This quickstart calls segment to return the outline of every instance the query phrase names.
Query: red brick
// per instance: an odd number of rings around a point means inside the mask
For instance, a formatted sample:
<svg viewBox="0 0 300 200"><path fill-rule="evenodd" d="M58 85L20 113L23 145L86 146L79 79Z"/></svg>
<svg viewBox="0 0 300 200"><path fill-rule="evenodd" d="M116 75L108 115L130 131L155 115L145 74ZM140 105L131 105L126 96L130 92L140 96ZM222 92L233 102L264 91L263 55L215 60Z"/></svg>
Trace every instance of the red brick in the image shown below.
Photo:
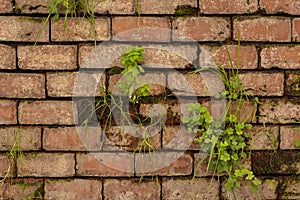
<svg viewBox="0 0 300 200"><path fill-rule="evenodd" d="M240 79L243 87L247 92L247 94L251 95L262 96L283 96L284 90L284 74L280 72L271 72L273 73L267 72L250 72L246 73L240 73L239 76Z"/></svg>
<svg viewBox="0 0 300 200"><path fill-rule="evenodd" d="M283 123L281 124L290 123L299 123L300 117L300 113L299 100L295 99L276 99L270 100L272 99L268 99L262 102L263 104L259 107L260 119L259 117L260 122L271 123Z"/></svg>
<svg viewBox="0 0 300 200"><path fill-rule="evenodd" d="M16 124L17 122L17 109L16 107L17 105L15 101L0 100L0 124Z"/></svg>
<svg viewBox="0 0 300 200"><path fill-rule="evenodd" d="M82 154L77 154L77 164L76 168L77 170L77 174L81 176L98 176L102 177L113 176L133 176L134 172L134 155L129 153L120 153L116 152L114 153L104 153Z"/></svg>
<svg viewBox="0 0 300 200"><path fill-rule="evenodd" d="M228 49L232 63L234 68L243 69L256 69L258 65L258 54L255 46L241 46L239 47L236 45L211 46L203 45L202 44L201 49L205 50L212 59L216 65L221 67L224 68L233 68L230 64L230 60L228 55L227 50ZM239 50L237 49L240 49L240 57L239 54Z"/></svg>
<svg viewBox="0 0 300 200"><path fill-rule="evenodd" d="M162 198L165 199L191 199L191 197L196 200L213 199L211 200L219 199L219 184L217 180L208 178L196 178L192 181L189 179L174 179L166 180L168 179L163 180L162 187Z"/></svg>
<svg viewBox="0 0 300 200"><path fill-rule="evenodd" d="M45 98L45 79L44 75L40 74L30 74L10 73L0 73L0 97L15 98Z"/></svg>
<svg viewBox="0 0 300 200"><path fill-rule="evenodd" d="M16 69L16 53L15 48L14 48L10 46L4 45L0 45L0 58L1 56L0 65L0 69Z"/></svg>
<svg viewBox="0 0 300 200"><path fill-rule="evenodd" d="M300 18L297 18L293 20L293 27L292 40L296 42L299 42L300 40Z"/></svg>
<svg viewBox="0 0 300 200"><path fill-rule="evenodd" d="M201 73L193 74L168 73L168 87L175 95L192 96L213 96L218 93L224 90L224 85L222 81L219 77L219 76L212 72L202 72Z"/></svg>
<svg viewBox="0 0 300 200"><path fill-rule="evenodd" d="M275 0L271 1L267 0L260 0L260 7L265 10L268 14L286 13L290 14L299 15L300 13L300 2L297 0Z"/></svg>
<svg viewBox="0 0 300 200"><path fill-rule="evenodd" d="M291 22L289 18L279 17L251 17L253 18L245 17L241 17L239 18L235 18L233 23L233 27L234 39L237 40L239 39L239 32L240 34L240 41L259 41L266 42L264 41L275 42L291 42Z"/></svg>
<svg viewBox="0 0 300 200"><path fill-rule="evenodd" d="M150 17L114 17L112 23L112 34L114 35L113 40L121 40L132 41L130 40L139 41L156 41L163 42L170 41L170 30L166 30L171 28L170 22L166 18ZM148 28L154 28L152 30Z"/></svg>
<svg viewBox="0 0 300 200"><path fill-rule="evenodd" d="M17 160L18 172L18 176L21 177L27 176L38 177L64 177L73 176L75 173L75 163L74 154L64 154L58 153L54 154L42 153L24 153L24 155Z"/></svg>
<svg viewBox="0 0 300 200"><path fill-rule="evenodd" d="M217 0L213 1L209 0L200 0L200 7L201 13L210 14L237 14L252 13L257 11L258 9L258 4L257 0L233 0L229 1L225 0Z"/></svg>
<svg viewBox="0 0 300 200"><path fill-rule="evenodd" d="M300 149L300 147L296 147L296 145L295 145L297 141L300 141L300 126L281 126L280 129L280 136L281 140L280 147L282 149Z"/></svg>
<svg viewBox="0 0 300 200"><path fill-rule="evenodd" d="M249 131L250 137L249 144L251 149L254 150L276 150L279 144L279 127L277 126L253 126L251 130Z"/></svg>
<svg viewBox="0 0 300 200"><path fill-rule="evenodd" d="M76 118L77 112L75 108L75 106L73 110L72 102L70 101L24 101L20 103L19 108L19 119L21 124L72 124L76 123Z"/></svg>
<svg viewBox="0 0 300 200"><path fill-rule="evenodd" d="M206 17L193 17L184 19L180 18L177 18L173 23L173 28L175 31L175 35L173 32L173 40L176 41L185 41L193 39L193 40L202 41L223 41L230 37L230 22L228 18Z"/></svg>
<svg viewBox="0 0 300 200"><path fill-rule="evenodd" d="M261 53L261 67L269 69L270 68L275 67L283 69L300 69L300 47L296 46L294 47L278 46L274 46L276 47L272 47L264 48Z"/></svg>
<svg viewBox="0 0 300 200"><path fill-rule="evenodd" d="M15 4L16 4L15 8L17 13L43 13L48 14L49 12L49 0L16 0Z"/></svg>
<svg viewBox="0 0 300 200"><path fill-rule="evenodd" d="M54 97L60 97L83 96L101 96L103 91L105 88L105 74L102 72L89 72L85 73L81 72L71 72L73 73L65 72L60 73L47 73L47 87L48 95Z"/></svg>
<svg viewBox="0 0 300 200"><path fill-rule="evenodd" d="M160 199L160 188L156 182L152 180L145 179L144 178L142 182L139 182L139 180L125 180L109 179L104 181L104 195L106 199L117 200L117 199L121 199L140 200L138 199L149 200Z"/></svg>
<svg viewBox="0 0 300 200"><path fill-rule="evenodd" d="M154 153L142 154L137 154L135 159L136 159L135 167L136 173L139 176L149 175L153 176L156 175L167 176L171 176L190 175L192 172L193 164L193 160L191 156L190 155L178 152L152 152Z"/></svg>
<svg viewBox="0 0 300 200"><path fill-rule="evenodd" d="M281 190L279 190L280 192L278 196L278 199L299 199L300 197L300 182L298 177L286 177L288 178L283 178L283 180L281 180L282 185L278 188Z"/></svg>
<svg viewBox="0 0 300 200"><path fill-rule="evenodd" d="M176 14L176 11L181 9L180 8L184 6L188 6L190 9L194 9L197 10L197 0L172 0L174 1L166 0L144 0L140 1L140 13L143 14Z"/></svg>
<svg viewBox="0 0 300 200"><path fill-rule="evenodd" d="M286 95L295 96L300 96L300 70L296 70L298 71L287 71L286 74L286 79L285 84L286 82L285 89L285 93Z"/></svg>
<svg viewBox="0 0 300 200"><path fill-rule="evenodd" d="M21 69L38 70L71 70L77 68L76 57L77 53L76 52L76 46L68 46L48 45L43 45L39 46L22 46L18 47L18 60L19 58L18 64Z"/></svg>
<svg viewBox="0 0 300 200"><path fill-rule="evenodd" d="M27 41L35 42L38 36L38 34L42 27L44 23L44 18L28 17L4 16L0 16L0 27L3 27L0 31L0 40L8 41L12 41L29 42ZM49 38L48 23L45 28L42 32L40 36L38 41L43 42L47 42Z"/></svg>
<svg viewBox="0 0 300 200"><path fill-rule="evenodd" d="M81 199L98 200L102 198L102 181L98 180L82 179L69 179L65 180L47 180L45 184L45 199L63 199L68 200Z"/></svg>
<svg viewBox="0 0 300 200"><path fill-rule="evenodd" d="M251 182L249 181L242 181L241 186L240 188L235 190L235 193L236 197L234 197L234 195L232 191L226 191L225 186L225 182L223 182L222 187L222 194L223 198L230 200L239 199L275 199L277 198L277 194L276 189L278 185L278 181L277 180L273 180L265 179L267 180L262 180L261 179L262 183L259 187L258 191L255 193L251 192Z"/></svg>
<svg viewBox="0 0 300 200"><path fill-rule="evenodd" d="M11 1L12 0L0 0L0 13L11 13L13 10L13 5Z"/></svg>
<svg viewBox="0 0 300 200"><path fill-rule="evenodd" d="M0 185L0 198L7 199L42 199L43 195L43 180L37 179L27 178L25 179L15 179L11 181L13 182L7 182L3 184Z"/></svg>
<svg viewBox="0 0 300 200"><path fill-rule="evenodd" d="M64 22L64 18L61 18L57 21L52 21L51 30L51 40L54 41L94 41L94 36L93 29L91 25L88 21L87 19L77 18L72 18L67 20L66 24L66 28L65 29ZM110 33L110 22L108 18L95 18L95 22L94 23L97 35L96 38L97 41L100 41L109 39Z"/></svg>
<svg viewBox="0 0 300 200"><path fill-rule="evenodd" d="M6 176L10 177L14 175L15 171L15 163L13 159L11 158L6 154L0 154L0 177L4 177ZM2 180L1 178L0 180Z"/></svg>
<svg viewBox="0 0 300 200"><path fill-rule="evenodd" d="M105 13L114 14L134 14L135 12L135 7L134 0L107 0L103 1L96 6L94 12L96 13L107 14Z"/></svg>
<svg viewBox="0 0 300 200"><path fill-rule="evenodd" d="M39 128L30 128L24 127L20 128L10 127L7 128L3 127L4 128L0 128L0 150L11 150L14 145L21 149L22 150L37 150L41 149L41 129Z"/></svg>

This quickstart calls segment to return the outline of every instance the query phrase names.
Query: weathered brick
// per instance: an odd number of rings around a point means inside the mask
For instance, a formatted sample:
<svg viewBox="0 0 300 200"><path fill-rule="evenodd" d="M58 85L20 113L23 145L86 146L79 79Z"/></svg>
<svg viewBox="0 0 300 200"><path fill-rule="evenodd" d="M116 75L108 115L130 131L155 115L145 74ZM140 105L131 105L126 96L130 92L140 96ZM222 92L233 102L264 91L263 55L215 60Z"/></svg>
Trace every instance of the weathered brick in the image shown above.
<svg viewBox="0 0 300 200"><path fill-rule="evenodd" d="M0 97L15 98L45 98L45 79L44 75L40 74L10 73L0 73Z"/></svg>
<svg viewBox="0 0 300 200"><path fill-rule="evenodd" d="M135 168L137 176L152 175L171 176L190 175L192 172L193 164L193 160L191 156L190 155L178 152L152 152L154 153L142 154L137 154L135 160L136 158Z"/></svg>
<svg viewBox="0 0 300 200"><path fill-rule="evenodd" d="M249 144L251 149L254 150L276 150L279 144L279 127L277 126L253 126L251 130L249 131L250 139Z"/></svg>
<svg viewBox="0 0 300 200"><path fill-rule="evenodd" d="M294 126L281 126L280 129L280 142L281 140L280 147L282 149L299 149L300 147L296 147L296 142L299 141L300 141L300 127Z"/></svg>
<svg viewBox="0 0 300 200"><path fill-rule="evenodd" d="M95 8L94 12L96 13L107 14L105 13L112 14L134 14L135 10L134 0L106 0L104 1L103 1L95 7Z"/></svg>
<svg viewBox="0 0 300 200"><path fill-rule="evenodd" d="M16 124L17 122L17 105L15 101L0 100L0 124Z"/></svg>
<svg viewBox="0 0 300 200"><path fill-rule="evenodd" d="M133 176L134 172L134 155L129 153L120 153L116 152L114 153L104 153L82 154L77 154L77 167L76 165L77 170L77 174L81 176L99 176L103 177L110 176Z"/></svg>
<svg viewBox="0 0 300 200"><path fill-rule="evenodd" d="M293 47L279 46L274 46L276 47L272 47L264 48L261 53L261 67L269 69L270 68L274 67L284 69L300 69L300 47L298 46Z"/></svg>
<svg viewBox="0 0 300 200"><path fill-rule="evenodd" d="M251 18L247 17L242 17L238 18L235 18L233 24L233 36L236 41L240 38L241 41L258 41L267 42L265 41L274 42L291 42L291 22L289 18L279 17L258 17L260 18L254 17Z"/></svg>
<svg viewBox="0 0 300 200"><path fill-rule="evenodd" d="M266 96L283 96L284 90L284 73L278 72L249 72L247 73L240 73L239 76L240 79L243 87L247 92L247 94L251 95Z"/></svg>
<svg viewBox="0 0 300 200"><path fill-rule="evenodd" d="M18 170L17 172L19 177L29 176L38 177L64 177L73 176L75 173L75 161L74 154L64 154L58 153L54 154L44 153L24 153L24 155L23 156L18 158L17 162Z"/></svg>
<svg viewBox="0 0 300 200"><path fill-rule="evenodd" d="M234 0L230 1L224 0L217 0L213 1L209 0L200 0L200 7L201 13L210 14L237 14L252 13L257 11L258 9L258 4L257 0Z"/></svg>
<svg viewBox="0 0 300 200"><path fill-rule="evenodd" d="M0 128L0 150L11 150L14 146L20 148L20 150L37 150L41 149L41 129L39 128L30 128L24 127L20 128L10 127L7 128L3 127L4 128Z"/></svg>
<svg viewBox="0 0 300 200"><path fill-rule="evenodd" d="M271 123L283 123L281 124L290 123L299 123L300 117L300 113L299 100L295 99L268 99L262 102L263 103L259 108L260 117L259 120L260 122Z"/></svg>
<svg viewBox="0 0 300 200"><path fill-rule="evenodd" d="M16 12L21 13L45 13L45 14L49 13L49 0L17 0L15 1L16 7L15 5Z"/></svg>
<svg viewBox="0 0 300 200"><path fill-rule="evenodd" d="M67 72L57 73L47 73L47 91L49 96L56 97L60 97L83 96L101 96L105 88L105 75L103 71L99 72L75 72L71 73Z"/></svg>
<svg viewBox="0 0 300 200"><path fill-rule="evenodd" d="M299 15L300 13L300 2L296 0L276 0L272 1L266 0L260 0L260 7L265 10L268 14L286 13L290 14Z"/></svg>
<svg viewBox="0 0 300 200"><path fill-rule="evenodd" d="M24 101L20 103L19 108L19 120L21 124L72 124L76 123L77 118L76 120L77 112L75 106L74 108L71 101Z"/></svg>
<svg viewBox="0 0 300 200"><path fill-rule="evenodd" d="M206 17L193 17L184 19L180 18L176 19L173 23L173 27L175 31L175 34L173 31L173 40L176 41L185 41L189 40L206 41L223 41L230 37L230 22L228 18Z"/></svg>
<svg viewBox="0 0 300 200"><path fill-rule="evenodd" d="M277 180L269 179L264 179L266 180L262 180L261 179L262 183L259 187L258 191L255 193L251 192L251 182L249 181L242 181L241 183L241 187L238 189L234 190L236 196L235 197L232 191L226 191L225 186L225 182L223 182L222 187L222 194L223 198L230 200L239 199L277 199L277 194L276 190L278 185L278 181Z"/></svg>
<svg viewBox="0 0 300 200"><path fill-rule="evenodd" d="M92 25L89 23L87 19L82 19L78 18L68 19L66 23L66 29L64 25L64 20L65 19L61 18L57 21L52 21L51 30L51 40L54 41L94 41L94 34ZM95 18L94 24L96 33L97 33L96 38L97 41L100 41L109 39L110 33L110 22L108 18Z"/></svg>
<svg viewBox="0 0 300 200"><path fill-rule="evenodd" d="M192 12L192 11L196 11L197 14L197 0L175 0L171 1L167 0L143 0L141 1L140 2L140 13L145 14L182 14L186 14L183 12L188 10Z"/></svg>
<svg viewBox="0 0 300 200"><path fill-rule="evenodd" d="M300 183L299 178L295 177L283 177L281 181L280 179L280 184L278 189L279 193L278 195L278 199L299 199L300 197Z"/></svg>
<svg viewBox="0 0 300 200"><path fill-rule="evenodd" d="M8 0L1 0L0 3L0 13L11 13L13 10L13 5L12 1Z"/></svg>
<svg viewBox="0 0 300 200"><path fill-rule="evenodd" d="M125 180L109 179L104 181L104 195L106 199L116 200L119 199L125 199L138 200L142 199L149 200L159 199L160 197L160 188L156 182L152 180L145 179L144 178L142 182L138 182L140 181L135 179L133 180Z"/></svg>
<svg viewBox="0 0 300 200"><path fill-rule="evenodd" d="M10 46L4 45L0 45L0 58L1 56L0 65L0 69L16 69L16 53L15 48L14 48Z"/></svg>
<svg viewBox="0 0 300 200"><path fill-rule="evenodd" d="M258 65L258 54L256 49L255 46L242 46L232 45L214 46L202 45L201 48L207 51L209 56L211 56L212 59L216 65L221 67L224 68L230 68L235 67L233 68L244 69L256 69ZM233 66L231 66L229 56L230 54L230 56ZM227 50L227 48L229 52L228 56ZM240 54L239 56L239 52L240 50Z"/></svg>
<svg viewBox="0 0 300 200"><path fill-rule="evenodd" d="M0 185L0 198L7 199L42 199L43 195L43 180L39 179L25 178L27 179L15 179L8 183L7 182L3 184Z"/></svg>
<svg viewBox="0 0 300 200"><path fill-rule="evenodd" d="M45 199L63 199L68 200L81 199L98 200L102 198L102 181L100 180L82 179L69 179L65 180L47 180L45 183Z"/></svg>
<svg viewBox="0 0 300 200"><path fill-rule="evenodd" d="M136 85L149 83L151 91L149 95L158 95L162 94L165 90L166 82L166 75L163 73L144 73L139 76L139 81ZM124 76L126 75L117 74L112 76L111 75L109 82L109 86L108 90L111 91L115 91L115 94L122 94L122 91L118 92L118 84L125 78Z"/></svg>
<svg viewBox="0 0 300 200"><path fill-rule="evenodd" d="M8 175L8 177L10 177L14 175L15 171L15 163L13 159L7 156L9 155L6 154L0 154L0 177L4 177Z"/></svg>
<svg viewBox="0 0 300 200"><path fill-rule="evenodd" d="M71 70L77 68L76 59L76 46L69 46L49 45L43 45L39 46L22 46L18 47L18 64L21 69L38 70Z"/></svg>
<svg viewBox="0 0 300 200"><path fill-rule="evenodd" d="M0 31L0 40L9 41L29 41L33 42L37 40L38 34L42 27L44 23L44 22L43 18L32 17L28 17L4 16L0 16L0 27L3 27ZM48 23L42 32L38 40L38 41L43 42L47 42L49 38L49 32L48 27Z"/></svg>
<svg viewBox="0 0 300 200"><path fill-rule="evenodd" d="M192 197L196 200L210 199L213 200L219 199L219 184L217 180L208 178L196 178L192 181L188 179L173 179L167 180L169 179L164 179L162 185L162 195L163 199L189 199Z"/></svg>
<svg viewBox="0 0 300 200"><path fill-rule="evenodd" d="M286 79L285 84L286 82L285 89L285 93L286 95L295 96L300 96L300 70L296 71L287 71L286 74Z"/></svg>
<svg viewBox="0 0 300 200"><path fill-rule="evenodd" d="M293 41L298 42L300 41L300 18L295 18L297 19L293 19L293 25L292 23L293 28L292 39Z"/></svg>
<svg viewBox="0 0 300 200"><path fill-rule="evenodd" d="M140 41L156 41L163 42L170 41L170 30L166 30L171 28L170 22L166 18L150 17L140 17L139 19L136 17L115 17L112 21L112 28L113 40Z"/></svg>

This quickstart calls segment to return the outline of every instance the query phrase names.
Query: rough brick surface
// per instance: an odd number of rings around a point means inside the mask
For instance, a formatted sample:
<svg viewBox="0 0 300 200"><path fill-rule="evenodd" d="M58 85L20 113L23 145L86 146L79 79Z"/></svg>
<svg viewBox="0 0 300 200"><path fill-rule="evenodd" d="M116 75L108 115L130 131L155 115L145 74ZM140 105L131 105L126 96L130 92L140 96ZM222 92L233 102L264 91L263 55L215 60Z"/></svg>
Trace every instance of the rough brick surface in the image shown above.
<svg viewBox="0 0 300 200"><path fill-rule="evenodd" d="M76 119L77 113L76 109L73 109L73 106L71 101L25 101L20 103L19 108L19 120L21 124L72 124L76 123Z"/></svg>
<svg viewBox="0 0 300 200"><path fill-rule="evenodd" d="M265 41L274 42L291 42L291 27L290 23L291 23L289 18L277 17L255 17L251 18L247 17L242 17L238 18L235 18L233 24L233 36L235 40L239 40L239 33L240 35L240 41L256 41L267 42Z"/></svg>
<svg viewBox="0 0 300 200"><path fill-rule="evenodd" d="M281 140L280 147L282 149L299 149L300 147L297 147L296 144L297 141L300 141L300 126L281 126L280 129L280 142Z"/></svg>
<svg viewBox="0 0 300 200"><path fill-rule="evenodd" d="M170 23L167 18L149 17L140 17L140 20L136 17L115 17L112 21L112 28L113 40L120 40L131 41L129 40L138 41L156 41L163 42L170 41L170 30L166 30L171 28ZM137 31L139 27L141 30Z"/></svg>
<svg viewBox="0 0 300 200"><path fill-rule="evenodd" d="M42 18L26 17L6 16L1 16L0 19L0 25L2 28L0 31L0 40L11 41L28 41L35 42L37 39L38 33L41 29L43 25L44 21L44 19ZM49 38L49 31L47 27L48 26L47 24L45 28L42 32L40 36L38 41L45 42L47 42Z"/></svg>
<svg viewBox="0 0 300 200"><path fill-rule="evenodd" d="M40 46L22 46L18 47L18 64L21 69L38 70L71 70L77 68L76 59L76 46L69 46L47 45L42 45Z"/></svg>
<svg viewBox="0 0 300 200"><path fill-rule="evenodd" d="M264 48L261 53L261 67L268 69L273 67L277 68L286 69L299 69L300 67L300 56L299 58L300 52L300 47L296 46L292 47L282 46L276 46L272 47Z"/></svg>
<svg viewBox="0 0 300 200"><path fill-rule="evenodd" d="M255 46L241 46L239 47L235 45L232 45L214 46L203 45L200 47L207 51L209 55L216 65L225 68L233 68L230 64L230 60L228 55L227 50L228 49L232 63L234 68L245 69L255 69L257 68L258 60L258 54L256 49Z"/></svg>
<svg viewBox="0 0 300 200"><path fill-rule="evenodd" d="M181 18L177 18L173 23L173 28L175 31L175 33L173 33L173 40L176 41L184 41L194 39L192 40L201 41L223 41L230 37L230 24L229 19L225 18L209 17L192 17L190 18L183 19Z"/></svg>
<svg viewBox="0 0 300 200"><path fill-rule="evenodd" d="M16 7L15 5L16 12L21 13L49 13L49 1L47 0L17 0L15 1Z"/></svg>
<svg viewBox="0 0 300 200"><path fill-rule="evenodd" d="M288 177L287 178L283 178L280 183L282 183L282 184L279 191L279 199L299 199L300 197L300 182L298 178L296 176L295 178L291 177L292 178Z"/></svg>
<svg viewBox="0 0 300 200"><path fill-rule="evenodd" d="M79 154L76 156L77 160L77 164L76 168L77 170L77 174L83 176L99 176L103 177L110 176L132 176L134 173L134 159L133 154L129 153L120 153L117 152L113 153L105 153L83 154Z"/></svg>
<svg viewBox="0 0 300 200"><path fill-rule="evenodd" d="M152 180L145 179L140 183L139 184L139 180L123 180L109 179L104 182L104 196L108 199L116 200L119 199L130 199L135 200L144 199L146 200L159 199L160 195L160 188L156 182Z"/></svg>
<svg viewBox="0 0 300 200"><path fill-rule="evenodd" d="M9 0L1 0L0 3L0 13L11 13L13 10L13 5L11 1Z"/></svg>
<svg viewBox="0 0 300 200"><path fill-rule="evenodd" d="M55 154L41 153L27 153L22 157L18 158L17 164L18 168L18 176L22 177L26 176L41 177L45 176L46 177L66 177L73 176L75 173L75 161L74 154L63 154L59 153Z"/></svg>
<svg viewBox="0 0 300 200"><path fill-rule="evenodd" d="M277 126L253 126L251 130L249 132L250 136L250 140L249 143L252 150L276 150L279 144L279 127Z"/></svg>
<svg viewBox="0 0 300 200"><path fill-rule="evenodd" d="M135 12L135 7L134 0L105 0L96 6L94 12L96 13L107 14L105 13L114 14L134 14Z"/></svg>
<svg viewBox="0 0 300 200"><path fill-rule="evenodd" d="M299 42L300 40L300 20L299 18L295 18L297 19L294 19L292 23L293 23L293 27L292 40L296 42Z"/></svg>
<svg viewBox="0 0 300 200"><path fill-rule="evenodd" d="M219 186L218 188L219 183L215 180L211 180L210 178L196 178L192 181L188 179L186 179L180 180L182 179L164 179L162 185L162 195L163 199L190 199L192 196L194 200L210 199L218 199L219 197Z"/></svg>
<svg viewBox="0 0 300 200"><path fill-rule="evenodd" d="M4 127L0 129L0 150L9 150L15 146L18 146L22 151L27 150L37 150L41 149L41 129L39 128L30 128L24 127L20 128L10 127L4 128Z"/></svg>
<svg viewBox="0 0 300 200"><path fill-rule="evenodd" d="M263 103L259 108L260 117L259 121L261 122L272 123L284 123L282 124L289 123L299 123L300 118L300 114L299 99L275 99L271 100L269 99L265 101L263 101Z"/></svg>
<svg viewBox="0 0 300 200"><path fill-rule="evenodd" d="M300 96L300 72L299 70L297 71L287 71L286 74L286 79L285 94L293 96Z"/></svg>
<svg viewBox="0 0 300 200"><path fill-rule="evenodd" d="M188 8L192 10L192 9L197 11L197 0L175 0L171 1L165 0L143 0L141 1L140 2L140 12L143 14L177 14L182 9L183 11L183 8L188 6Z"/></svg>
<svg viewBox="0 0 300 200"><path fill-rule="evenodd" d="M213 1L209 0L200 0L200 7L201 13L210 14L231 14L235 13L237 14L252 13L257 11L258 9L258 4L257 0L234 0L230 1L224 0L217 0Z"/></svg>
<svg viewBox="0 0 300 200"><path fill-rule="evenodd" d="M44 75L40 74L30 74L10 73L0 73L0 97L15 98L45 98L45 80Z"/></svg>
<svg viewBox="0 0 300 200"><path fill-rule="evenodd" d="M251 72L247 73L243 73L239 74L239 77L245 90L248 92L246 93L250 95L267 96L283 96L284 90L284 74L279 72L271 72L273 73L267 72Z"/></svg>
<svg viewBox="0 0 300 200"><path fill-rule="evenodd" d="M265 10L268 14L286 13L290 14L299 15L300 13L300 2L297 0L276 0L272 1L266 0L260 0L260 4L261 8Z"/></svg>
<svg viewBox="0 0 300 200"><path fill-rule="evenodd" d="M0 58L1 56L0 65L0 69L15 69L16 67L16 53L15 48L14 48L10 46L4 45L0 45Z"/></svg>
<svg viewBox="0 0 300 200"><path fill-rule="evenodd" d="M57 21L52 21L51 32L51 40L54 41L94 41L94 34L92 25L85 19L76 18L70 19L67 20L66 29L64 26L64 20L65 19L61 18ZM97 41L101 41L109 39L110 33L109 31L110 23L108 18L95 18L95 30L97 34L96 39Z"/></svg>
<svg viewBox="0 0 300 200"><path fill-rule="evenodd" d="M0 100L0 124L16 124L17 122L17 109L16 107L17 105L15 101Z"/></svg>
<svg viewBox="0 0 300 200"><path fill-rule="evenodd" d="M67 200L80 199L84 199L97 200L102 198L102 181L98 180L84 179L72 179L68 180L63 180L65 181L57 180L47 180L45 184L45 199L63 199Z"/></svg>
<svg viewBox="0 0 300 200"><path fill-rule="evenodd" d="M0 177L5 177L7 175L10 177L14 175L15 170L15 166L14 162L11 158L6 155L8 154L0 154Z"/></svg>

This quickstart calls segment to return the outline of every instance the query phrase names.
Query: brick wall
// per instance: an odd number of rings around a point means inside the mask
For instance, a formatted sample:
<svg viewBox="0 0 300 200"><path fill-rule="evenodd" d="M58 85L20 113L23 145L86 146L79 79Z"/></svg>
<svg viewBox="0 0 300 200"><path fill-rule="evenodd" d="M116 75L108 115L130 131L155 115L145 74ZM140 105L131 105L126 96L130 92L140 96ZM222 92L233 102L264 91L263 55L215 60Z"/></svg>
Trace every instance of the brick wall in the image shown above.
<svg viewBox="0 0 300 200"><path fill-rule="evenodd" d="M200 157L197 146L188 147L175 161L152 174L143 172L145 162L132 152L137 145L135 138L125 136L129 143L123 149L121 158L108 148L97 153L100 158L109 158L114 167L103 164L88 152L75 126L80 123L72 97L82 95L74 93L73 88L76 77L90 60L89 56L94 48L94 38L92 30L87 20L78 18L69 19L65 30L62 16L58 21L50 21L40 36L37 45L33 45L47 15L49 6L48 0L0 0L0 175L2 179L10 166L9 179L0 185L0 198L29 199L33 197L48 199L187 199L196 194L196 199L234 199L231 193L225 192L223 178L210 180L211 174L197 172L194 183L190 182ZM110 39L117 42L131 40L121 33L131 29L152 27L166 31L161 35L157 32L150 33L150 37L138 39L153 47L145 51L145 62L149 79L158 80L171 90L179 90L183 88L174 69L183 75L194 90L200 101L206 104L210 103L206 85L201 76L190 76L187 72L191 70L189 63L183 59L170 54L170 48L174 52L188 52L189 61L198 61L205 50L216 63L228 67L229 62L226 50L227 46L235 65L239 64L241 82L250 94L258 96L262 104L255 109L258 118L251 121L254 127L251 133L255 139L251 144L253 152L249 165L262 182L257 194L251 194L249 185L244 183L237 193L237 199L300 199L300 180L298 176L300 167L299 149L294 142L300 138L300 10L300 0L140 0L140 8L136 9L136 0L106 0L95 9L95 25L97 33L97 44ZM169 99L162 104L173 114L168 117L166 125L151 139L151 144L159 149L165 149L179 128L178 102ZM109 74L106 68L88 69L84 71L90 82L111 88L120 77ZM8 154L9 150L16 142L16 133L19 133L18 145L23 154L12 159ZM120 130L116 127L110 131L109 137L112 143L120 142ZM140 113L146 115L150 105L144 103L138 107ZM161 94L163 90L161 86L151 85L154 95ZM180 34L185 35L196 41L201 50L190 41L182 40ZM169 158L179 152L174 146L170 146ZM245 113L253 112L251 103L245 106ZM238 58L238 39L241 43L241 58ZM95 79L93 73L101 74L101 81ZM181 8L186 8L187 15L180 13ZM179 95L189 96L188 90ZM101 97L101 90L93 93ZM115 45L117 49L122 47L122 43ZM127 171L118 170L118 165L122 170L126 166ZM120 60L113 64L119 66Z"/></svg>

